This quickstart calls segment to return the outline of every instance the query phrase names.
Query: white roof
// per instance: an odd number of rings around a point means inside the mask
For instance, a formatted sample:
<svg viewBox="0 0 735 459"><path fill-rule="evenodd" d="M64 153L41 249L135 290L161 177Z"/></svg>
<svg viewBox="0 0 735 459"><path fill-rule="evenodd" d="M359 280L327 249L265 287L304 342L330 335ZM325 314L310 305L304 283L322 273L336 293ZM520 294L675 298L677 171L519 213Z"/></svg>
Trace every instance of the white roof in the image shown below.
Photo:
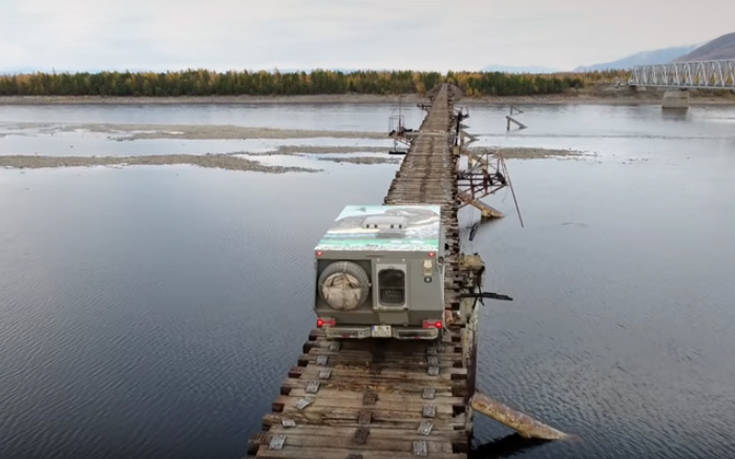
<svg viewBox="0 0 735 459"><path fill-rule="evenodd" d="M440 206L436 205L351 205L345 207L336 219L334 224L321 239L315 250L330 251L334 250L351 251L438 251L440 238Z"/></svg>

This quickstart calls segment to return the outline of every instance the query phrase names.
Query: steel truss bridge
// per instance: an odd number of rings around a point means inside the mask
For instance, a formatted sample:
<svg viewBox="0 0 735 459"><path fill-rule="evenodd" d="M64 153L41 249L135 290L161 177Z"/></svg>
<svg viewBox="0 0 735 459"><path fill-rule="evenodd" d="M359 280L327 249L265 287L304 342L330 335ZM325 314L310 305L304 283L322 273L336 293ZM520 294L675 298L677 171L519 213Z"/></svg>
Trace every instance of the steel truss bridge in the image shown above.
<svg viewBox="0 0 735 459"><path fill-rule="evenodd" d="M632 69L628 84L632 86L640 86L691 89L718 89L735 90L735 59L729 60L718 60L683 62L678 62L667 64L636 66Z"/></svg>

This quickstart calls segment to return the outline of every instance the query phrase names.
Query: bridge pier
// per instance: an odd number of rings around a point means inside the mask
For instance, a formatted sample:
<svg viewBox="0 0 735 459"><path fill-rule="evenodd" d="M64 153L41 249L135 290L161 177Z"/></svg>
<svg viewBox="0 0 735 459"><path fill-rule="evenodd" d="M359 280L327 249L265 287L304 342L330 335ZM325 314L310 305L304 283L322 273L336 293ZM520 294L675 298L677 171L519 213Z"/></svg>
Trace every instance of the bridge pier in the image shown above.
<svg viewBox="0 0 735 459"><path fill-rule="evenodd" d="M665 91L662 101L662 109L668 109L687 110L689 106L689 92L685 89L674 89Z"/></svg>
<svg viewBox="0 0 735 459"><path fill-rule="evenodd" d="M654 87L667 89L661 106L665 109L677 109L686 110L689 105L689 94L681 91L688 89L710 89L731 91L735 89L735 59L721 59L717 60L675 62L666 64L646 65L632 67L628 84L635 87Z"/></svg>

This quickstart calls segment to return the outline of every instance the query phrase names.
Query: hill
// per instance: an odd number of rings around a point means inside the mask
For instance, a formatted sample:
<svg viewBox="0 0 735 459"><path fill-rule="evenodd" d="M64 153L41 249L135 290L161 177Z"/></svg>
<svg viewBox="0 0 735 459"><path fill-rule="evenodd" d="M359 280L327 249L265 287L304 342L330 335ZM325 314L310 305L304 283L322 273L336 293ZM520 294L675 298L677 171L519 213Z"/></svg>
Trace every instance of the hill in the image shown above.
<svg viewBox="0 0 735 459"><path fill-rule="evenodd" d="M695 49L687 54L675 59L678 61L715 60L716 59L735 59L735 32L733 32L719 37Z"/></svg>
<svg viewBox="0 0 735 459"><path fill-rule="evenodd" d="M580 72L610 70L619 69L627 69L639 65L646 65L667 63L686 55L696 49L698 45L689 45L687 46L680 46L640 52L636 53L615 61L587 66L581 66L574 69L574 72Z"/></svg>

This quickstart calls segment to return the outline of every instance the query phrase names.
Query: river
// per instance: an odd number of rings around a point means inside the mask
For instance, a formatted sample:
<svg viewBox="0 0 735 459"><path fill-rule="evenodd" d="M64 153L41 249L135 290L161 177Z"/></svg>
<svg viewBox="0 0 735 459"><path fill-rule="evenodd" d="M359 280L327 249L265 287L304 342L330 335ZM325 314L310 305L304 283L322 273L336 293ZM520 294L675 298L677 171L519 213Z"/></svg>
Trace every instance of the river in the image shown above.
<svg viewBox="0 0 735 459"><path fill-rule="evenodd" d="M0 106L0 155L79 156L232 153L273 165L295 165L319 172L262 173L200 168L192 165L0 169L0 457L241 457L287 372L295 363L314 320L311 308L313 245L345 204L380 203L398 165L337 163L326 159L355 156L385 158L390 141L361 133L386 132L391 104L274 104L270 105L80 105ZM658 106L526 105L519 117L530 129L505 132L506 107L469 104L468 131L479 135L478 146L572 149L581 154L560 158L508 160L526 226L520 229L509 192L503 191L490 202L509 217L481 226L473 241L464 240L463 251L480 253L487 263L486 288L514 296L514 303L489 302L481 311L478 388L577 437L572 441L531 446L506 440L508 429L476 416L475 441L490 458L520 453L520 457L728 457L735 448L735 267L735 107L692 107L686 114L662 112ZM325 131L311 137L217 138L217 125ZM203 139L156 137L162 125L215 126ZM402 107L408 125L416 127L423 116L419 109ZM147 138L132 138L129 123L153 126ZM467 209L460 218L467 229L479 216ZM324 147L352 153L307 152ZM337 131L356 132L355 137L335 137Z"/></svg>

